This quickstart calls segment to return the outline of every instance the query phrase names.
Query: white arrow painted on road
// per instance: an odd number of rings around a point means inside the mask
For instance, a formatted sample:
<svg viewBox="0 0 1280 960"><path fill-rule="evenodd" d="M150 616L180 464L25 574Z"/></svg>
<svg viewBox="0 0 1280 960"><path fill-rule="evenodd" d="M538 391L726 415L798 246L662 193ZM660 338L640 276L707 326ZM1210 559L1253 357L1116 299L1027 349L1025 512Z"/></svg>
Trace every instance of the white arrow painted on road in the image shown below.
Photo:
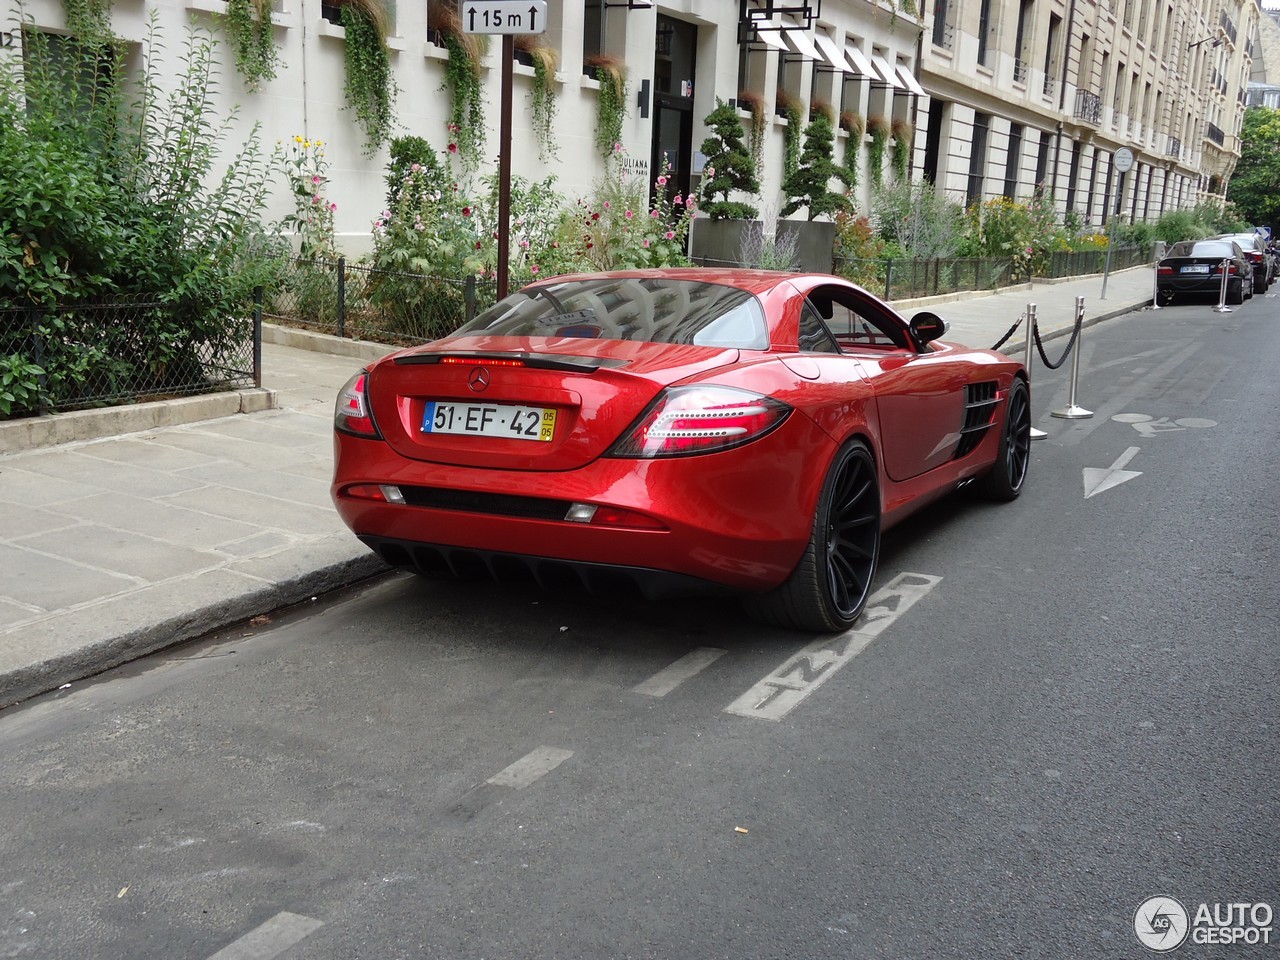
<svg viewBox="0 0 1280 960"><path fill-rule="evenodd" d="M1108 468L1083 468L1084 495L1086 499L1140 476L1141 472L1123 469L1139 451L1140 447L1130 447Z"/></svg>

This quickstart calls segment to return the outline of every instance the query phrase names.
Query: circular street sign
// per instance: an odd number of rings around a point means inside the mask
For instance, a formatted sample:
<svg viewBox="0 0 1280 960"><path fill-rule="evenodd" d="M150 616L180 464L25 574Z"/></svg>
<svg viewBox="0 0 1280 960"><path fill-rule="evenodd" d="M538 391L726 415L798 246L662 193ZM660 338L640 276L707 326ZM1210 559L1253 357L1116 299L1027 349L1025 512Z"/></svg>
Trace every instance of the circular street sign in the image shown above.
<svg viewBox="0 0 1280 960"><path fill-rule="evenodd" d="M1120 173L1126 173L1132 168L1134 161L1134 156L1132 150L1126 147L1121 147L1114 152L1114 161L1115 169Z"/></svg>

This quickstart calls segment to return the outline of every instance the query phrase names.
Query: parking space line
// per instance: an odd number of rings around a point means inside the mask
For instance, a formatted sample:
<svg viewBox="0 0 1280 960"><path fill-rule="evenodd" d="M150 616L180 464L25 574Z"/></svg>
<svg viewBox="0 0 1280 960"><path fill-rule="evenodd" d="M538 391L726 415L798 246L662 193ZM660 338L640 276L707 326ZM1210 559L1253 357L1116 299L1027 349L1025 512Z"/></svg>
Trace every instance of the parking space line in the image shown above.
<svg viewBox="0 0 1280 960"><path fill-rule="evenodd" d="M663 697L710 665L727 652L723 649L702 647L687 654L646 680L632 688L632 692L657 698Z"/></svg>
<svg viewBox="0 0 1280 960"><path fill-rule="evenodd" d="M210 957L209 960L270 960L302 940L324 924L313 918L287 912L281 912Z"/></svg>
<svg viewBox="0 0 1280 960"><path fill-rule="evenodd" d="M550 747L540 746L486 781L489 784L520 790L530 785L553 770L566 760L573 756L573 751Z"/></svg>
<svg viewBox="0 0 1280 960"><path fill-rule="evenodd" d="M870 598L864 612L853 629L839 635L815 641L791 657L725 708L725 712L741 716L777 721L785 716L859 653L938 583L943 578L904 572Z"/></svg>

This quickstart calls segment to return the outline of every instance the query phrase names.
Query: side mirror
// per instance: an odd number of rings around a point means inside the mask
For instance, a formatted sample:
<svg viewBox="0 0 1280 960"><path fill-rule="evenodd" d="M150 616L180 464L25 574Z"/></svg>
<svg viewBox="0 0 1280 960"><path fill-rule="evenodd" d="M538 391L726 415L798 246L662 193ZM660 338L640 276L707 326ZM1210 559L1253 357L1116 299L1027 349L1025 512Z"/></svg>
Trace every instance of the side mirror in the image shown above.
<svg viewBox="0 0 1280 960"><path fill-rule="evenodd" d="M949 328L949 324L941 317L931 312L922 312L913 316L909 323L909 331L914 342L921 347L945 335Z"/></svg>

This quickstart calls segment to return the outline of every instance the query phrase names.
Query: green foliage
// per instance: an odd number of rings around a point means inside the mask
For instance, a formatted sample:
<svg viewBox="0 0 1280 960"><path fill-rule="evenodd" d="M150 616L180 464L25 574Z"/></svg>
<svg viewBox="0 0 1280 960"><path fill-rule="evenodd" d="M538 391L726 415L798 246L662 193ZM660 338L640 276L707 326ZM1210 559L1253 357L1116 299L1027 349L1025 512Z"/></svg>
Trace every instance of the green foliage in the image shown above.
<svg viewBox="0 0 1280 960"><path fill-rule="evenodd" d="M596 146L606 158L614 155L620 147L622 126L628 107L627 99L628 85L626 68L615 58L604 54L587 58L586 65L593 68L600 86L598 100L597 125L595 139Z"/></svg>
<svg viewBox="0 0 1280 960"><path fill-rule="evenodd" d="M754 169L757 173L761 170L763 162L763 149L766 127L766 116L764 100L762 95L754 91L740 91L737 98L739 107L747 110L750 114L749 143Z"/></svg>
<svg viewBox="0 0 1280 960"><path fill-rule="evenodd" d="M407 175L415 165L429 167L428 178L434 180L441 176L441 168L434 151L426 139L418 136L403 136L392 139L389 148L390 158L385 179L388 189L386 202L388 210L395 205ZM383 216L389 216L389 212Z"/></svg>
<svg viewBox="0 0 1280 960"><path fill-rule="evenodd" d="M745 266L757 269L793 272L800 268L799 246L799 232L783 230L771 234L766 232L766 224L757 220L745 227L738 253L738 261Z"/></svg>
<svg viewBox="0 0 1280 960"><path fill-rule="evenodd" d="M451 21L449 27L441 32L448 56L443 87L450 94L450 117L448 128L458 154L468 169L474 168L481 158L485 143L485 107L480 66L480 51L474 38L463 34L460 26Z"/></svg>
<svg viewBox="0 0 1280 960"><path fill-rule="evenodd" d="M345 95L349 106L354 112L365 133L365 153L370 156L389 138L394 119L394 104L398 90L391 75L389 53L385 39L386 27L376 0L357 3L347 3L341 7L341 21L345 31Z"/></svg>
<svg viewBox="0 0 1280 960"><path fill-rule="evenodd" d="M228 120L217 121L211 99L215 43L206 29L191 28L176 68L170 59L161 89L154 56L162 41L153 27L143 46L142 75L126 77L122 48L107 34L87 32L75 38L29 33L25 58L5 58L0 64L0 231L0 304L53 306L127 295L159 301L163 307L133 321L134 340L122 341L123 330L100 319L73 321L56 312L43 321L44 367L52 394L89 370L158 391L198 364L197 356L217 355L244 340L237 319L245 315L253 286L269 279L276 264L246 253L260 238L259 218L265 203L269 173L255 130L243 145L227 149ZM0 332L0 356L28 355L13 331ZM136 99L126 108L125 89Z"/></svg>
<svg viewBox="0 0 1280 960"><path fill-rule="evenodd" d="M271 11L271 0L227 0L226 26L235 54L237 68L250 90L256 90L262 81L274 78L278 54L272 34Z"/></svg>
<svg viewBox="0 0 1280 960"><path fill-rule="evenodd" d="M783 174L784 180L794 174L800 163L800 154L802 115L801 104L796 98L781 89L777 94L777 109L787 121L787 126L784 132L784 155Z"/></svg>
<svg viewBox="0 0 1280 960"><path fill-rule="evenodd" d="M913 130L912 125L904 119L894 119L891 125L891 133L894 145L891 162L896 178L901 181L906 179L908 171Z"/></svg>
<svg viewBox="0 0 1280 960"><path fill-rule="evenodd" d="M335 259L337 255L334 233L334 216L338 204L326 198L325 191L328 180L328 162L325 158L323 141L294 136L288 157L284 162L284 171L295 205L294 213L285 217L281 224L282 229L293 232L299 239L299 255L308 259Z"/></svg>
<svg viewBox="0 0 1280 960"><path fill-rule="evenodd" d="M703 212L713 219L754 219L757 213L756 208L746 203L729 201L730 194L735 190L758 196L760 189L753 157L744 144L742 126L736 109L717 98L716 107L703 121L712 129L709 135L702 143L701 150L706 157L701 190Z"/></svg>
<svg viewBox="0 0 1280 960"><path fill-rule="evenodd" d="M951 257L959 255L981 255L977 252L959 253L959 248L964 227L964 210L960 205L940 195L931 182L922 181L917 183L903 182L882 186L872 192L872 219L884 240L895 245L901 255L914 258L927 259Z"/></svg>
<svg viewBox="0 0 1280 960"><path fill-rule="evenodd" d="M534 72L533 85L530 95L531 117L540 157L544 160L554 159L557 154L557 142L552 132L552 128L557 110L555 95L555 74L557 63L557 53L553 47L532 45L525 51L531 60Z"/></svg>
<svg viewBox="0 0 1280 960"><path fill-rule="evenodd" d="M846 195L830 191L829 183L834 178L849 186L848 172L844 167L836 165L833 159L834 133L829 115L819 110L805 131L805 143L797 168L783 180L783 189L788 201L780 213L785 217L804 207L808 207L808 219L850 210L852 205Z"/></svg>
<svg viewBox="0 0 1280 960"><path fill-rule="evenodd" d="M865 121L861 115L854 111L843 111L839 118L840 127L848 133L843 160L843 165L847 175L845 182L852 191L858 184L858 167L865 130Z"/></svg>
<svg viewBox="0 0 1280 960"><path fill-rule="evenodd" d="M44 369L32 362L22 354L15 353L0 358L0 417L9 418L16 411L20 413L35 412L38 408L41 395L41 380L45 373Z"/></svg>
<svg viewBox="0 0 1280 960"><path fill-rule="evenodd" d="M868 166L870 180L873 187L879 187L883 180L884 158L891 130L888 122L881 116L873 116L867 119L867 131L871 137L871 143L868 152L869 159Z"/></svg>

